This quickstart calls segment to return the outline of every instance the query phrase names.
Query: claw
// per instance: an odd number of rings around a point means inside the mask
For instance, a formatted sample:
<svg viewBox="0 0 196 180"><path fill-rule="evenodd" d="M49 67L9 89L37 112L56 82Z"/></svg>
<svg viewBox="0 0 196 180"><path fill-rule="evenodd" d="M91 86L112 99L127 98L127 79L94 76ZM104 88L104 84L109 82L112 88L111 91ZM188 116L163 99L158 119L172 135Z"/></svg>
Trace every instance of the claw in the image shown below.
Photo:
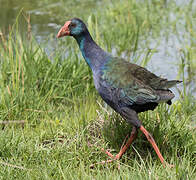
<svg viewBox="0 0 196 180"><path fill-rule="evenodd" d="M130 146L133 141L137 136L137 129L134 127L133 127L130 138L128 140L126 144L125 143L126 138L127 140L127 135L126 137L121 148L119 153L115 156L112 155L109 151L105 150L102 147L101 151L107 154L111 159L109 160L103 161L90 165L90 168L94 168L95 165L99 164L103 164L110 163L114 161L119 160L126 151ZM120 164L118 167L119 170L120 166Z"/></svg>

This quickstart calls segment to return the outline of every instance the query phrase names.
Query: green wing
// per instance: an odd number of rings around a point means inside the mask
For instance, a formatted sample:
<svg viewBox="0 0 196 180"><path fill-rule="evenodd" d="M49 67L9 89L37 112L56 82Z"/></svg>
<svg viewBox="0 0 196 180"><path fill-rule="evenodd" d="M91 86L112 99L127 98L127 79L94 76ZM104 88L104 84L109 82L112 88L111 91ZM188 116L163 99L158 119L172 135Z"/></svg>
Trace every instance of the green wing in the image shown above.
<svg viewBox="0 0 196 180"><path fill-rule="evenodd" d="M159 77L144 68L139 66L135 64L130 63L122 59L116 58L112 58L103 66L102 73L103 71L102 79L106 81L108 83L114 88L116 88L120 90L120 95L123 99L123 97L129 98L130 102L132 102L138 104L144 104L150 102L158 102L161 98L157 92L156 90L165 89L167 80Z"/></svg>

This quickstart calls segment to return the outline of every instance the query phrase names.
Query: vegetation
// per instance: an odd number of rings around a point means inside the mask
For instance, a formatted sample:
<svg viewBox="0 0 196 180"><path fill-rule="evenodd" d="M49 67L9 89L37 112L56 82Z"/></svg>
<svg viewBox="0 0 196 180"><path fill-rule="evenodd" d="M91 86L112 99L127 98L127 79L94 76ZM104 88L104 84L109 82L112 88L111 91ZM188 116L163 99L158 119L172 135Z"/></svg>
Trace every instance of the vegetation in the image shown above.
<svg viewBox="0 0 196 180"><path fill-rule="evenodd" d="M31 31L27 30L28 38L21 36L18 17L7 38L1 32L0 55L0 117L1 121L0 152L0 179L7 179L122 179L194 179L196 175L196 137L195 133L196 127L196 102L195 98L196 90L195 83L196 61L196 28L193 22L196 17L196 7L193 1L181 5L172 0L168 2L164 0L158 1L114 1L104 0L98 7L97 11L92 14L80 15L85 19L94 38L102 47L116 55L125 57L144 66L148 65L154 55L159 51L158 47L163 39L168 45L172 35L182 45L176 54L175 58L179 59L177 79L183 79L183 88L177 90L178 99L169 107L163 104L154 111L149 111L139 115L144 125L154 137L168 163L175 165L175 168L163 167L144 135L140 133L137 140L133 144L131 149L125 154L121 160L105 165L97 164L92 170L89 165L108 159L106 155L101 152L101 148L109 149L114 153L118 152L127 134L131 132L131 127L107 106L103 102L95 90L90 70L83 60L74 39L68 38L58 41L58 45L51 57L47 56L44 50L31 36ZM66 20L61 15L62 23ZM151 42L155 42L153 49Z"/></svg>

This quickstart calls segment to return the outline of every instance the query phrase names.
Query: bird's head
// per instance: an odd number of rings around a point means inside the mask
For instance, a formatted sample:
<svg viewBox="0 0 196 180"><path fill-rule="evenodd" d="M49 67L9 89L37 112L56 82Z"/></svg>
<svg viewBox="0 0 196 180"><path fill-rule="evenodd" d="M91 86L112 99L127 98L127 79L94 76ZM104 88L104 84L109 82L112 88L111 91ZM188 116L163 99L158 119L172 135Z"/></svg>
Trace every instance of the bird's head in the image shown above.
<svg viewBox="0 0 196 180"><path fill-rule="evenodd" d="M84 25L83 21L77 18L74 18L70 20L66 22L65 22L64 26L60 29L57 35L57 39L58 38L65 36L72 36L76 37L79 36L87 30L87 28L85 24Z"/></svg>

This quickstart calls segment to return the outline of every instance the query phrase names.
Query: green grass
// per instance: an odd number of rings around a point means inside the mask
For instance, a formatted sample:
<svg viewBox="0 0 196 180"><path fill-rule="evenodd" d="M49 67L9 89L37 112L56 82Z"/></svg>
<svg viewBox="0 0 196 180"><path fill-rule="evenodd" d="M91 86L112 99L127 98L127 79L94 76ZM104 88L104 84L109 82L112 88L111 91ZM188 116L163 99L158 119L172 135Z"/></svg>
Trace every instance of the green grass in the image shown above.
<svg viewBox="0 0 196 180"><path fill-rule="evenodd" d="M69 38L58 42L58 47L52 57L48 57L41 46L33 39L27 39L21 36L19 31L18 22L13 26L12 30L7 38L1 35L0 52L0 115L1 122L0 151L0 179L132 179L194 179L196 175L196 135L195 131L196 105L194 95L195 73L196 65L194 61L195 57L195 29L193 21L196 11L187 11L190 6L177 7L172 0L168 8L164 8L164 1L149 1L142 4L131 1L112 3L105 1L106 6L94 14L86 18L91 32L98 43L109 51L115 48L118 55L124 53L129 57L145 66L151 60L152 54L156 53L156 49L149 51L150 35L156 39L164 28L170 27L171 31L165 31L165 37L174 32L180 39L179 30L176 26L179 19L185 17L186 22L185 31L186 40L184 48L179 51L178 77L183 79L183 89L180 93L180 97L170 107L161 104L155 111L139 114L145 128L151 132L167 162L176 166L173 168L163 167L155 153L143 134L139 133L138 138L121 160L105 165L96 165L92 170L89 165L108 159L106 155L101 152L101 148L110 149L114 154L118 152L126 136L131 130L131 126L104 104L94 88L91 72L79 53L76 43L73 39ZM178 19L170 21L168 13L175 12ZM62 56L62 52L66 52L66 57ZM145 43L147 48L142 48ZM118 168L120 163L120 171Z"/></svg>

